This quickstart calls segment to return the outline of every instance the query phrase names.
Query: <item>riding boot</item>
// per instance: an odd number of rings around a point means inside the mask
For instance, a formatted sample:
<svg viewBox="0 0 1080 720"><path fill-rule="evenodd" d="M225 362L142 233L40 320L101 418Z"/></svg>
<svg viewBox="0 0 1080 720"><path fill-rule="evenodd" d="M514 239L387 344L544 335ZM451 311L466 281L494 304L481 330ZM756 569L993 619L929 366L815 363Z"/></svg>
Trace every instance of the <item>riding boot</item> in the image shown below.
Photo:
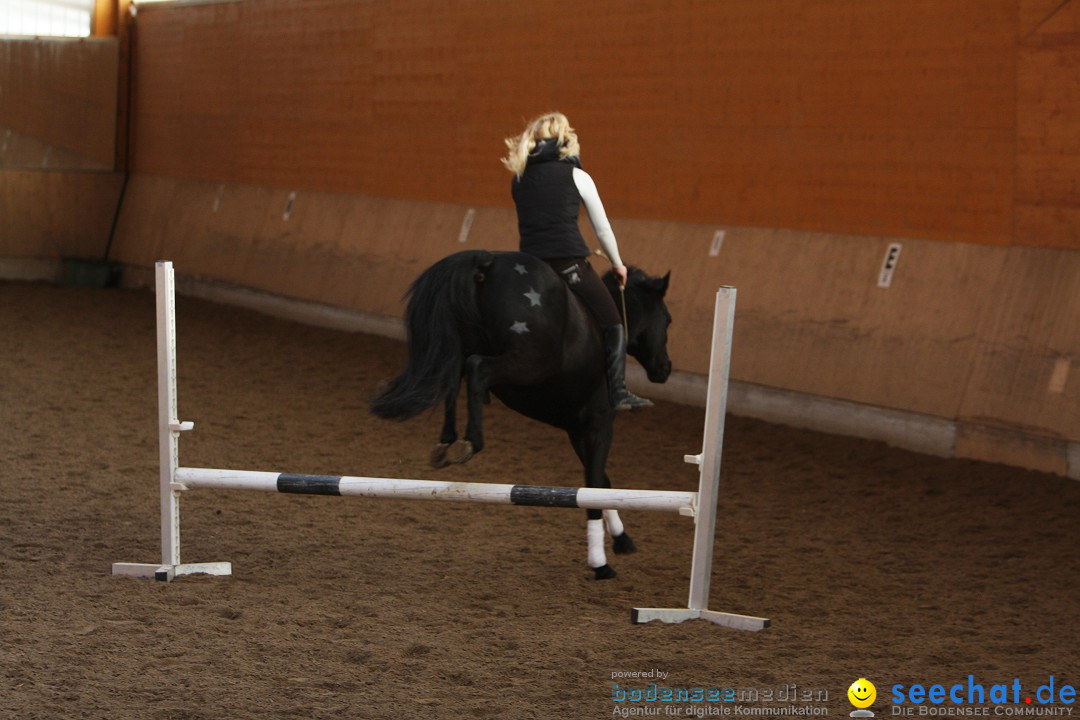
<svg viewBox="0 0 1080 720"><path fill-rule="evenodd" d="M654 405L651 401L637 396L625 388L625 369L627 340L624 327L620 325L613 325L604 329L603 335L609 396L612 407L617 411L633 410Z"/></svg>

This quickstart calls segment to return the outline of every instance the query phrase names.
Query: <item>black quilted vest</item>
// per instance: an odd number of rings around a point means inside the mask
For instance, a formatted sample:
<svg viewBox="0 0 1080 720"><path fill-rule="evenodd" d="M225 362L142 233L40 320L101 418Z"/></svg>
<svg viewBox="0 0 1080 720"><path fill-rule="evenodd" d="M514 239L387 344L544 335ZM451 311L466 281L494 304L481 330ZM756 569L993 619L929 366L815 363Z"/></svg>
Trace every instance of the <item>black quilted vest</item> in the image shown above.
<svg viewBox="0 0 1080 720"><path fill-rule="evenodd" d="M521 251L543 259L572 258L586 257L590 254L577 222L582 201L572 176L574 168L580 166L576 158L560 160L556 140L544 140L528 159L525 171L520 179L515 177L512 182L512 194L517 211Z"/></svg>

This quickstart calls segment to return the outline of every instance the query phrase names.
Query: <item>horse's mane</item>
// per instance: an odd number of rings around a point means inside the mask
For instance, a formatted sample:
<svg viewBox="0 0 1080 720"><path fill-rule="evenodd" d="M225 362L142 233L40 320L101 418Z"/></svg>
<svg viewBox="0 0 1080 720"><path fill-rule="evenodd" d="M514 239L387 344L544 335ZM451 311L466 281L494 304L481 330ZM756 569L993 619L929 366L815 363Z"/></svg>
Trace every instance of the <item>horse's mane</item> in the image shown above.
<svg viewBox="0 0 1080 720"><path fill-rule="evenodd" d="M631 290L648 281L654 279L648 273L639 267L632 265L627 266L627 290ZM618 287L616 278L613 270L609 269L603 274L602 279L611 292L617 291Z"/></svg>

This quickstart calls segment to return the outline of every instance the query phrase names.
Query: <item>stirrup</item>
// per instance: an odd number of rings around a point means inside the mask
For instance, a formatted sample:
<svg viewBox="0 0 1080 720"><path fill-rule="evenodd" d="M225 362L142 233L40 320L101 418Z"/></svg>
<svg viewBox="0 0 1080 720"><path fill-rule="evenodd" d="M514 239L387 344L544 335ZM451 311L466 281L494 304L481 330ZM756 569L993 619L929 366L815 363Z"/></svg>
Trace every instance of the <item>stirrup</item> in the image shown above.
<svg viewBox="0 0 1080 720"><path fill-rule="evenodd" d="M624 388L617 392L613 405L616 412L629 411L647 407L652 407L655 403L647 399L638 396Z"/></svg>

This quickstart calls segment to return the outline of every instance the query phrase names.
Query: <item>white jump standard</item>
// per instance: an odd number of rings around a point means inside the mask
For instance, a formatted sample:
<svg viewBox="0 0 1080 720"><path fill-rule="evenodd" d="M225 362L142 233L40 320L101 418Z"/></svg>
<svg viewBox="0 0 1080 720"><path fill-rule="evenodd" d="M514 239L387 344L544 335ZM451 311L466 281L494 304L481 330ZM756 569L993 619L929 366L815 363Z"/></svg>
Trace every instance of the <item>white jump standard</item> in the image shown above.
<svg viewBox="0 0 1080 720"><path fill-rule="evenodd" d="M179 500L182 493L192 489L209 488L302 494L509 504L530 506L602 509L608 522L618 523L617 510L648 510L671 511L695 517L696 525L688 607L677 609L633 608L632 619L637 624L657 620L671 623L697 618L737 629L760 630L770 625L766 619L707 610L714 536L716 504L735 297L735 288L723 288L717 293L703 454L685 457L700 466L699 492L689 492L540 486L321 475L179 467L179 433L193 429L193 423L177 420L174 270L170 261L156 263L159 400L160 483L162 559L161 564L113 563L113 574L156 578L165 582L186 574L231 575L231 562L182 563L180 559L180 531Z"/></svg>

